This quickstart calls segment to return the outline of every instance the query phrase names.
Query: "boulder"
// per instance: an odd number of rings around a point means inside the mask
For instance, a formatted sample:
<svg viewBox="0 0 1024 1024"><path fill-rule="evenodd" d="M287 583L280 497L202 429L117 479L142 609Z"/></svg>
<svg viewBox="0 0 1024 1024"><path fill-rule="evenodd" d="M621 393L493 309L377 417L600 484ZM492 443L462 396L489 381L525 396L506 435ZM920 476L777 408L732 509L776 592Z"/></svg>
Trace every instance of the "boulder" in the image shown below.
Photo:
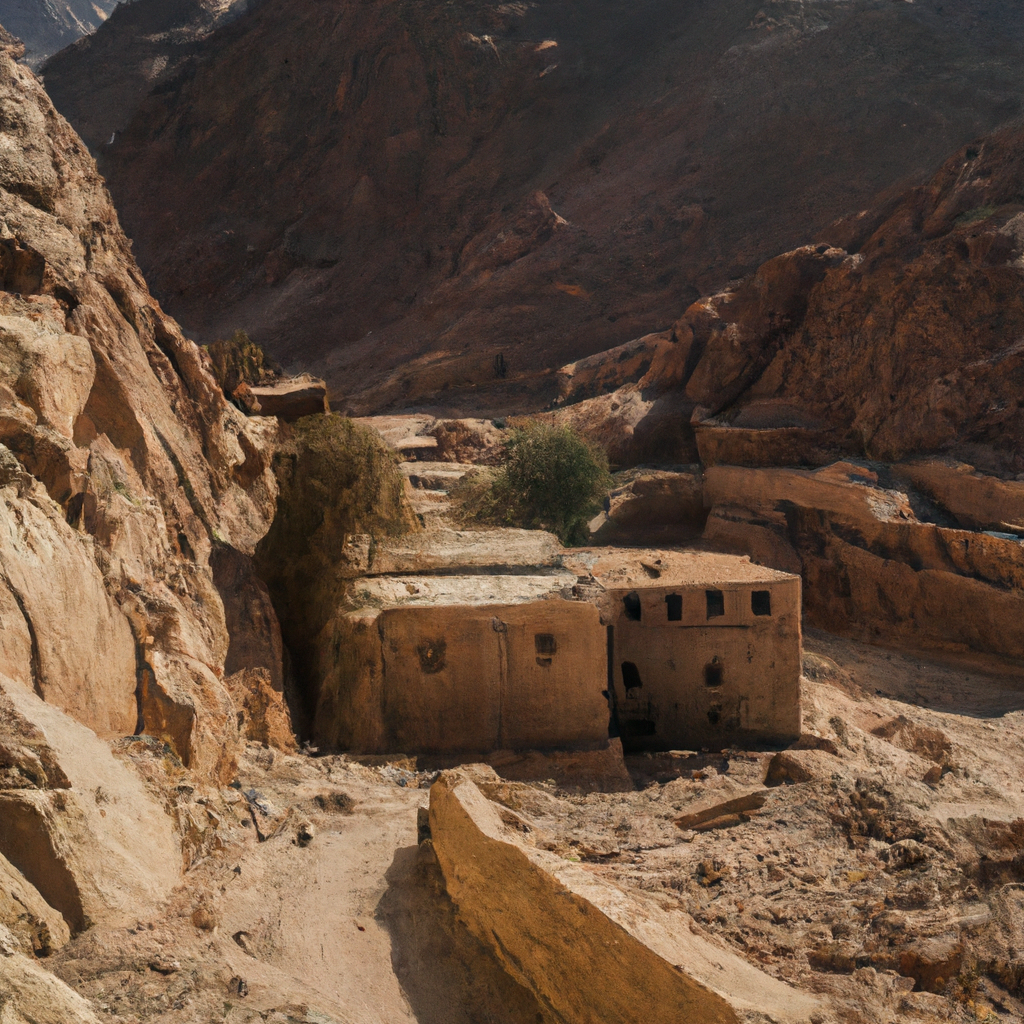
<svg viewBox="0 0 1024 1024"><path fill-rule="evenodd" d="M242 742L239 718L243 711L236 708L224 683L204 664L194 659L153 650L148 653L139 690L139 709L142 732L166 741L183 764L205 780L222 786L233 779Z"/></svg>
<svg viewBox="0 0 1024 1024"><path fill-rule="evenodd" d="M179 881L183 861L172 820L134 772L114 757L108 746L90 730L12 680L0 676L0 747L18 752L16 771L5 772L0 793L0 853L66 922L74 934L92 923L121 924L150 912ZM29 739L29 751L20 752Z"/></svg>
<svg viewBox="0 0 1024 1024"><path fill-rule="evenodd" d="M258 412L264 416L275 416L287 422L292 422L306 416L330 411L327 389L324 381L307 375L293 378L289 378L266 385L251 385L248 391L258 404Z"/></svg>

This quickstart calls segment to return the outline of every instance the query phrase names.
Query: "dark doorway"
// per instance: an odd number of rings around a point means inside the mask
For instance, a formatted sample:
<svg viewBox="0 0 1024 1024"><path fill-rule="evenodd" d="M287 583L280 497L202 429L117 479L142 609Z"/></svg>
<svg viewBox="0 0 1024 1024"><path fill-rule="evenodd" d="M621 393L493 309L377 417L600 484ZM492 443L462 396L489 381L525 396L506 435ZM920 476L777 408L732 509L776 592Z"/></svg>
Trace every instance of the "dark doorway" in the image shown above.
<svg viewBox="0 0 1024 1024"><path fill-rule="evenodd" d="M708 687L717 687L722 686L724 666L716 655L709 664L705 664L704 671L705 682Z"/></svg>
<svg viewBox="0 0 1024 1024"><path fill-rule="evenodd" d="M627 692L634 689L642 688L643 684L639 671L635 663L628 661L622 663L621 668L623 680L623 685Z"/></svg>

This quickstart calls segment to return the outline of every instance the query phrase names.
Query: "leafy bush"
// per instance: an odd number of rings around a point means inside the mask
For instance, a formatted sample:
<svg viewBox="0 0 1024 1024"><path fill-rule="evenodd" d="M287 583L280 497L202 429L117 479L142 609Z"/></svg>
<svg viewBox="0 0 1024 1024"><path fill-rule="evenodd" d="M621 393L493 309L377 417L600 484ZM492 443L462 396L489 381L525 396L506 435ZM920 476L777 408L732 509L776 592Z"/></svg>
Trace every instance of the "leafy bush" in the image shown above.
<svg viewBox="0 0 1024 1024"><path fill-rule="evenodd" d="M605 453L568 427L558 427L532 422L513 429L504 445L500 467L494 472L481 471L471 475L453 494L465 518L488 523L552 530L566 545L583 544L589 540L588 522L600 509L602 499L612 484Z"/></svg>
<svg viewBox="0 0 1024 1024"><path fill-rule="evenodd" d="M244 330L236 330L230 339L219 339L204 347L211 360L214 377L227 397L232 397L240 384L257 385L272 379L279 373L279 369L256 342L252 341Z"/></svg>

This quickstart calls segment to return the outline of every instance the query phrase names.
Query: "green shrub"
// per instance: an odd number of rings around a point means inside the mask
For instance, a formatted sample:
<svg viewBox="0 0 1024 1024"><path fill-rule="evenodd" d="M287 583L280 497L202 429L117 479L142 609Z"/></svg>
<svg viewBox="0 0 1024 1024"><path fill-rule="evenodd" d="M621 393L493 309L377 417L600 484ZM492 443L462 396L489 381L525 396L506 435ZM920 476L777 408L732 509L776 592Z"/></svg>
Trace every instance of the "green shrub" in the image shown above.
<svg viewBox="0 0 1024 1024"><path fill-rule="evenodd" d="M513 429L505 442L500 467L494 472L481 471L468 476L454 496L466 519L494 524L551 530L565 545L584 544L589 540L588 522L601 508L601 501L612 484L605 453L568 427L558 427L532 422Z"/></svg>
<svg viewBox="0 0 1024 1024"><path fill-rule="evenodd" d="M240 384L257 385L274 378L280 370L256 342L252 341L244 330L236 330L230 339L219 339L204 347L211 359L214 376L226 396L230 398Z"/></svg>

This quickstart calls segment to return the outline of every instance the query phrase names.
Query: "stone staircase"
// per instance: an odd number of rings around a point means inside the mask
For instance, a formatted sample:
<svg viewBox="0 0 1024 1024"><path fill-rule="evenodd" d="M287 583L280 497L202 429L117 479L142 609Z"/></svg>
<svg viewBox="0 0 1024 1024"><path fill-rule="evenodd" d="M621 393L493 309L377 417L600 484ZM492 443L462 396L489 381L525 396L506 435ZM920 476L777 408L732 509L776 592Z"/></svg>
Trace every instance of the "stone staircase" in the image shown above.
<svg viewBox="0 0 1024 1024"><path fill-rule="evenodd" d="M407 481L406 492L413 510L425 528L436 528L448 525L447 516L451 506L448 492L475 466L465 463L407 461L400 463L400 468Z"/></svg>

